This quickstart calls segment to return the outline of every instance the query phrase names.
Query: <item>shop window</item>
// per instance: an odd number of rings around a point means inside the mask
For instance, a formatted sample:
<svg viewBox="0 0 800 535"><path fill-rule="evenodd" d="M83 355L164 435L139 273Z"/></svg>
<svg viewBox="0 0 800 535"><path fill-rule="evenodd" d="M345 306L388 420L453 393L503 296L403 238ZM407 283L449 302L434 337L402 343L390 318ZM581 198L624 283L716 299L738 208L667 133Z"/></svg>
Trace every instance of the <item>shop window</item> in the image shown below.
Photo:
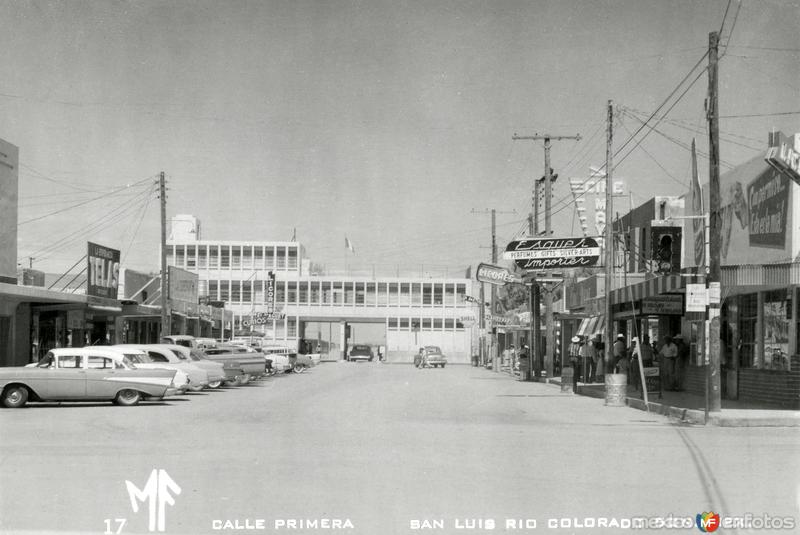
<svg viewBox="0 0 800 535"><path fill-rule="evenodd" d="M458 331L462 331L464 330L464 326L463 322L459 319L456 319L455 322L455 329Z"/></svg>
<svg viewBox="0 0 800 535"><path fill-rule="evenodd" d="M455 320L452 318L446 318L444 321L444 326L445 330L454 330L455 326Z"/></svg>
<svg viewBox="0 0 800 535"><path fill-rule="evenodd" d="M749 368L758 367L758 362L756 358L756 333L758 312L757 308L757 294L752 294L739 297L738 323L739 331L739 337L738 342L734 339L733 341L738 349L740 367L745 368Z"/></svg>
<svg viewBox="0 0 800 535"><path fill-rule="evenodd" d="M398 303L402 304L402 297L401 295L398 301L398 283L389 283L388 288L388 305L397 305Z"/></svg>
<svg viewBox="0 0 800 535"><path fill-rule="evenodd" d="M377 305L382 306L388 305L388 298L387 291L388 287L387 283L377 283L377 290L376 301Z"/></svg>
<svg viewBox="0 0 800 535"><path fill-rule="evenodd" d="M786 289L765 293L764 300L764 352L763 359L758 367L771 370L786 371L790 370L789 339L789 324L791 320L791 301Z"/></svg>

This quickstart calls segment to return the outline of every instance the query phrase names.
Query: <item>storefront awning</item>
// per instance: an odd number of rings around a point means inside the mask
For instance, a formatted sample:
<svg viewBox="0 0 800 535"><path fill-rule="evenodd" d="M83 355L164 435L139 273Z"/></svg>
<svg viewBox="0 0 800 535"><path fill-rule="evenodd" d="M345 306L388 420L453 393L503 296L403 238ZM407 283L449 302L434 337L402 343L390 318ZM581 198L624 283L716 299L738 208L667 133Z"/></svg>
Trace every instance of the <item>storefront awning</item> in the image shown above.
<svg viewBox="0 0 800 535"><path fill-rule="evenodd" d="M605 315L599 315L583 319L576 334L585 338L592 338L599 334L603 338L605 338Z"/></svg>
<svg viewBox="0 0 800 535"><path fill-rule="evenodd" d="M684 277L680 275L664 275L666 276L656 277L628 286L612 290L611 295L612 299L612 303L619 303L635 301L639 301L647 297L651 297L672 292L684 288L687 281L691 277Z"/></svg>

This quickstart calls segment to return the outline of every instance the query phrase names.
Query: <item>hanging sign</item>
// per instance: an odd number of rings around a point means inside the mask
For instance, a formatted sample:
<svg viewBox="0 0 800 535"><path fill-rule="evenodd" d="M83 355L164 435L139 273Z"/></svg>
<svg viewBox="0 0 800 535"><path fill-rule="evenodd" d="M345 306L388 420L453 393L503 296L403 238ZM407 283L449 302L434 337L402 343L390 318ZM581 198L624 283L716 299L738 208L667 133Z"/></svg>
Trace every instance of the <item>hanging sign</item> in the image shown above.
<svg viewBox="0 0 800 535"><path fill-rule="evenodd" d="M686 312L705 312L708 301L708 293L705 284L686 284Z"/></svg>
<svg viewBox="0 0 800 535"><path fill-rule="evenodd" d="M498 285L503 285L510 282L523 282L521 277L510 272L509 270L499 266L482 263L478 265L476 272L476 277L478 281Z"/></svg>
<svg viewBox="0 0 800 535"><path fill-rule="evenodd" d="M118 291L120 260L120 251L90 242L88 242L87 263L87 287L86 294L91 296L116 299L118 295Z"/></svg>
<svg viewBox="0 0 800 535"><path fill-rule="evenodd" d="M517 266L525 270L544 269L559 267L589 267L595 265L599 259L601 251L596 239L588 237L579 238L532 238L512 241L507 246L503 255L503 259L514 260Z"/></svg>

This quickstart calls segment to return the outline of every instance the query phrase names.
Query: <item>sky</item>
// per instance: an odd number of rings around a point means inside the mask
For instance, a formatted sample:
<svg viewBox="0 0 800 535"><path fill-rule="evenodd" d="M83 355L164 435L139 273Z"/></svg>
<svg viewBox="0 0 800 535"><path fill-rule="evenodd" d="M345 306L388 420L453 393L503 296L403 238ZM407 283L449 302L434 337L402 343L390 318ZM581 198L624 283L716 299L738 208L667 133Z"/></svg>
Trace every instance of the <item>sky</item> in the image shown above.
<svg viewBox="0 0 800 535"><path fill-rule="evenodd" d="M703 111L708 82L704 71L709 32L723 29L719 85L722 172L763 152L769 130L799 131L800 107L800 7L796 1L756 0L729 0L689 1L236 1L1 1L0 42L5 64L0 82L0 138L20 147L18 263L51 272L63 272L83 258L87 240L121 250L124 267L147 271L158 270L159 210L153 184L162 170L168 180L167 215L192 214L200 219L204 240L289 240L295 233L311 260L339 270L345 262L345 236L355 246L349 265L466 267L491 259L491 220L488 210L497 209L497 240L501 251L510 240L526 233L533 181L544 173L544 153L541 141L513 141L513 134L582 135L582 141L553 141L550 162L559 177L553 187L553 231L559 238L580 235L567 179L582 178L605 161L606 101L615 103L614 146L617 151L659 106L688 74L695 82L654 130L645 129L615 157L614 179L624 181L625 196L614 202L620 214L656 195L681 195L688 190L692 136L702 154L709 147ZM708 180L708 161L699 159L701 181ZM685 83L661 111L669 109L686 87Z"/></svg>

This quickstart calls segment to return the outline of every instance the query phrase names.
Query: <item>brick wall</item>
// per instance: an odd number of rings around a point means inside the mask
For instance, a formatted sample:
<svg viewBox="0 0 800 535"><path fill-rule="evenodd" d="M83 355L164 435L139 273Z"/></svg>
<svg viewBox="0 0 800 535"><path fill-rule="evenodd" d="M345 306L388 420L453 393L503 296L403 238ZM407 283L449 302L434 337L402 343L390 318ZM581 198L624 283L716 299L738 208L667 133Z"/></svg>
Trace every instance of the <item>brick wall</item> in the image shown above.
<svg viewBox="0 0 800 535"><path fill-rule="evenodd" d="M775 403L794 409L800 409L800 355L793 355L791 359L791 372L769 370L749 369L744 368L739 370L739 399L743 401L754 401Z"/></svg>

